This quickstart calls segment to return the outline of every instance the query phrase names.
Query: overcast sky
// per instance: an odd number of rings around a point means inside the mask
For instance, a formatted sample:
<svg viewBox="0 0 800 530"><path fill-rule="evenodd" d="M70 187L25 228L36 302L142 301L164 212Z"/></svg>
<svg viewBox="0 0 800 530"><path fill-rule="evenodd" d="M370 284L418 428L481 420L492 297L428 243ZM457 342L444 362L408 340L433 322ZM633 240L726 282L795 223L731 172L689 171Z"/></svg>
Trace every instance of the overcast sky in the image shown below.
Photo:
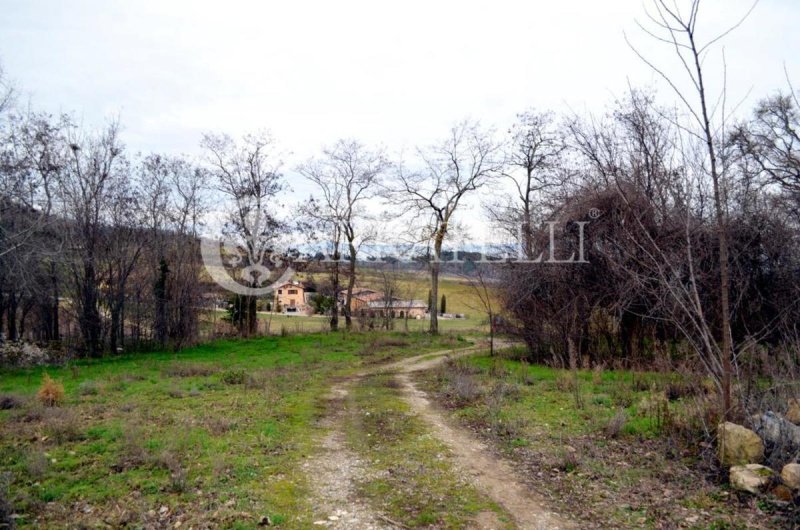
<svg viewBox="0 0 800 530"><path fill-rule="evenodd" d="M3 0L0 21L0 61L23 95L40 109L72 111L87 125L101 124L106 116L120 116L128 150L196 154L201 133L210 130L234 134L268 128L289 153L288 168L339 137L354 137L395 150L440 138L455 121L469 116L504 130L517 112L531 106L543 109L600 112L630 85L657 85L665 99L671 94L625 44L624 31L641 50L672 73L678 69L668 49L644 35L634 23L644 16L640 0L594 0L457 2L409 1L388 3L372 1L223 2L181 1L69 1ZM729 101L738 100L750 93L749 103L786 85L783 65L800 86L800 0L762 0L745 24L724 40L728 69ZM709 36L734 21L750 7L751 0L704 0L701 9L701 33ZM719 65L719 53L708 58Z"/></svg>

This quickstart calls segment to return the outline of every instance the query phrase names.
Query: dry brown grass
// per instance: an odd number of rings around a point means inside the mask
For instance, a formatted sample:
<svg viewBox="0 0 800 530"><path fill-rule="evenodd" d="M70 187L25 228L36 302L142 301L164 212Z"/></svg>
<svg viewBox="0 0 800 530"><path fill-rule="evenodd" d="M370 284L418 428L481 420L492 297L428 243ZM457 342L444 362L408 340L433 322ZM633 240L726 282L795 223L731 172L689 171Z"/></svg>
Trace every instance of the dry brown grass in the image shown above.
<svg viewBox="0 0 800 530"><path fill-rule="evenodd" d="M219 368L213 365L202 363L177 363L166 367L163 371L164 375L171 377L200 377L209 376L219 371Z"/></svg>
<svg viewBox="0 0 800 530"><path fill-rule="evenodd" d="M37 397L43 405L51 407L56 406L62 403L64 399L64 389L63 384L52 379L46 372L43 377L42 385L40 387L37 393Z"/></svg>

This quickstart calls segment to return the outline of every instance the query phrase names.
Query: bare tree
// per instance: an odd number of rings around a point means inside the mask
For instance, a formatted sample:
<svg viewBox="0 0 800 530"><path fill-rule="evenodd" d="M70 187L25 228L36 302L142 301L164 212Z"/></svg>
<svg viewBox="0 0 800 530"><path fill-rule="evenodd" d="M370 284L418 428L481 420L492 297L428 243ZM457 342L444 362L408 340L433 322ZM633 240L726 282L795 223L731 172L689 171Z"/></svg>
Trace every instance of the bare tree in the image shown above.
<svg viewBox="0 0 800 530"><path fill-rule="evenodd" d="M542 221L545 214L542 207L545 200L544 194L549 191L560 188L564 183L565 178L563 153L567 147L561 133L556 129L552 114L540 113L532 109L517 115L517 120L509 130L509 136L505 150L505 165L502 175L512 188L512 192L486 204L486 209L491 221L503 228L520 245L523 255L528 259L534 259L533 234L535 224Z"/></svg>
<svg viewBox="0 0 800 530"><path fill-rule="evenodd" d="M228 135L205 134L201 144L208 154L207 159L218 190L229 200L225 229L228 236L237 239L237 245L244 250L245 267L241 269L244 275L240 280L253 287L262 286L268 279L263 270L263 262L270 258L279 224L277 214L277 194L285 187L280 169L282 164L277 155L274 140L266 133L247 135L238 144ZM246 310L241 330L242 334L251 335L257 330L257 300L255 296L245 295L244 300Z"/></svg>
<svg viewBox="0 0 800 530"><path fill-rule="evenodd" d="M322 158L310 160L299 168L300 172L317 187L318 195L306 210L311 215L324 222L331 236L334 290L338 290L339 280L340 241L347 243L348 282L346 287L343 308L347 329L352 328L351 302L357 273L356 266L360 247L374 235L368 224L369 214L363 206L376 195L378 183L391 165L381 150L371 150L354 140L339 140L333 147L324 150ZM331 328L335 330L339 319L334 315L331 321Z"/></svg>
<svg viewBox="0 0 800 530"><path fill-rule="evenodd" d="M691 0L687 9L681 10L676 3L669 3L664 0L652 0L652 10L646 12L650 27L640 26L651 37L670 46L675 52L691 88L687 91L681 89L676 81L662 69L647 59L632 45L634 52L663 79L673 90L690 116L690 123L682 125L682 129L692 138L700 141L704 146L704 159L697 169L707 175L711 182L719 257L719 302L720 306L719 345L711 336L701 342L706 361L718 361L722 415L729 418L732 410L731 392L733 348L731 335L729 251L726 189L727 169L725 162L719 155L719 147L725 132L726 111L724 104L726 96L724 87L717 101L722 101L722 109L714 108L705 77L704 60L710 48L742 23L756 4L736 23L720 34L701 42L698 30L700 0ZM708 323L702 310L702 304L699 300L692 305L691 311L697 313L697 321L700 327L706 327Z"/></svg>
<svg viewBox="0 0 800 530"><path fill-rule="evenodd" d="M493 140L490 133L483 130L477 123L463 122L452 128L447 138L439 144L417 150L418 168L412 169L399 165L394 181L387 190L387 197L395 204L402 206L411 218L411 229L417 241L424 242L428 247L431 284L430 333L438 334L438 287L443 245L455 224L455 215L466 195L481 188L500 173L502 162L499 145Z"/></svg>
<svg viewBox="0 0 800 530"><path fill-rule="evenodd" d="M59 211L63 216L67 250L71 257L69 265L74 294L73 304L77 312L78 320L87 354L91 357L99 355L102 351L101 343L103 323L100 311L100 287L103 282L102 260L104 251L103 231L107 230L108 210L114 190L126 177L119 172L122 149L118 136L118 123L112 122L102 133L93 136L80 133L73 129L68 132L69 156L59 180Z"/></svg>

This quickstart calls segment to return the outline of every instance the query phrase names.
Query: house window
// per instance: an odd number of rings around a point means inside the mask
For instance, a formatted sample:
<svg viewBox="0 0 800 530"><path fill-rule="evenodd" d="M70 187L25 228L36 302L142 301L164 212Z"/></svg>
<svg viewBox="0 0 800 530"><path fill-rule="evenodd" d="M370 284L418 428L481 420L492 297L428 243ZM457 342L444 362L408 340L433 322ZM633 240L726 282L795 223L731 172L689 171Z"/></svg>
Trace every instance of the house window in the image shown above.
<svg viewBox="0 0 800 530"><path fill-rule="evenodd" d="M299 292L295 289L289 289L288 292L289 295L295 295Z"/></svg>
<svg viewBox="0 0 800 530"><path fill-rule="evenodd" d="M280 288L278 291L279 296L281 293L282 295L282 291Z"/></svg>

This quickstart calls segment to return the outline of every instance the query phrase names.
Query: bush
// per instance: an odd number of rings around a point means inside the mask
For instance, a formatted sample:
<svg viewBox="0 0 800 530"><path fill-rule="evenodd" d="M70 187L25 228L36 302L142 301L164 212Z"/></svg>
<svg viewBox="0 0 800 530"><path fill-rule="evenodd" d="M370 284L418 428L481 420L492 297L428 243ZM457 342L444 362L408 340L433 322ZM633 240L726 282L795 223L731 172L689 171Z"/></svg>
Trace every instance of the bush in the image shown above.
<svg viewBox="0 0 800 530"><path fill-rule="evenodd" d="M64 398L64 389L61 383L53 380L46 372L43 377L43 381L41 386L37 393L38 399L46 406L56 406L62 403Z"/></svg>
<svg viewBox="0 0 800 530"><path fill-rule="evenodd" d="M117 470L123 470L141 466L149 461L150 456L143 444L144 437L139 425L127 425L123 433L118 462L116 466Z"/></svg>
<svg viewBox="0 0 800 530"><path fill-rule="evenodd" d="M579 467L580 462L580 458L575 450L564 449L557 463L556 468L561 471L566 473L570 473Z"/></svg>
<svg viewBox="0 0 800 530"><path fill-rule="evenodd" d="M621 433L627 423L627 415L623 409L619 409L614 416L610 419L605 428L605 435L609 438L617 438Z"/></svg>
<svg viewBox="0 0 800 530"><path fill-rule="evenodd" d="M47 472L49 465L49 461L42 451L32 450L25 456L25 470L28 475L29 476L34 479L39 479Z"/></svg>
<svg viewBox="0 0 800 530"><path fill-rule="evenodd" d="M456 402L460 406L467 406L472 404L482 397L483 391L471 375L460 373L455 373L450 377L448 387L448 393Z"/></svg>
<svg viewBox="0 0 800 530"><path fill-rule="evenodd" d="M235 421L225 417L212 417L205 420L205 426L212 435L219 436L224 434L236 427L236 423Z"/></svg>
<svg viewBox="0 0 800 530"><path fill-rule="evenodd" d="M185 468L182 464L177 454L172 451L168 450L161 453L158 464L168 470L170 474L169 490L174 493L182 493L186 491L188 486L187 472Z"/></svg>
<svg viewBox="0 0 800 530"><path fill-rule="evenodd" d="M79 395L97 395L99 392L99 386L95 381L87 380L80 383L78 387L78 391Z"/></svg>
<svg viewBox="0 0 800 530"><path fill-rule="evenodd" d="M19 342L6 342L0 343L0 365L11 367L31 367L52 364L56 362L55 356L50 352L39 347L34 344Z"/></svg>
<svg viewBox="0 0 800 530"><path fill-rule="evenodd" d="M76 441L83 438L83 432L81 428L81 421L77 414L67 409L48 409L43 418L45 422L44 431L47 435L57 443L63 443L69 441Z"/></svg>
<svg viewBox="0 0 800 530"><path fill-rule="evenodd" d="M236 384L244 384L247 379L247 373L242 369L234 369L225 371L222 375L222 380L224 383L233 385Z"/></svg>

